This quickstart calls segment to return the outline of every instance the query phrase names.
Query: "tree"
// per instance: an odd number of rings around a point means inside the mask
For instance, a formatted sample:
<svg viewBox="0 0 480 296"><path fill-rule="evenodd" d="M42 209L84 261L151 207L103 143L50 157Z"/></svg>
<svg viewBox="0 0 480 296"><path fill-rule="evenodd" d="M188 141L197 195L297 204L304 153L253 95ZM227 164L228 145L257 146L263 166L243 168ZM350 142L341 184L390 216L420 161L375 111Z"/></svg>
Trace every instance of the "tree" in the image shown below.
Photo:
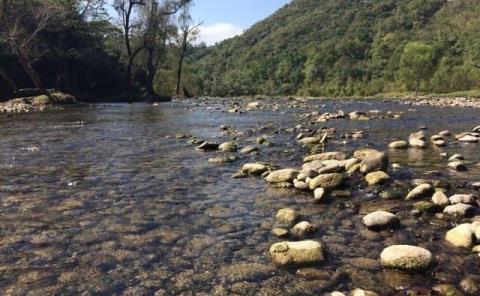
<svg viewBox="0 0 480 296"><path fill-rule="evenodd" d="M405 47L400 62L400 68L399 73L402 80L406 83L409 88L413 85L415 92L419 92L420 82L429 80L432 77L434 68L434 49L432 46L419 42L410 42Z"/></svg>
<svg viewBox="0 0 480 296"><path fill-rule="evenodd" d="M135 59L139 55L141 51L145 50L149 44L148 42L152 40L151 38L152 28L154 28L157 23L153 20L159 16L176 14L179 10L190 2L190 0L185 0L167 1L165 4L166 9L162 9L159 14L155 13L158 7L158 0L114 0L114 7L120 17L123 31L123 37L126 51L127 71L129 86L132 87L132 70ZM141 8L146 6L151 7L151 13L141 14ZM137 43L135 46L132 41L135 37L137 39Z"/></svg>
<svg viewBox="0 0 480 296"><path fill-rule="evenodd" d="M192 20L187 6L183 10L179 18L179 27L180 33L177 39L177 44L179 48L179 55L177 67L177 78L176 82L175 95L179 96L181 86L182 72L184 60L187 54L187 50L189 43L193 42L197 37L199 32L199 28L202 23L197 24L192 26Z"/></svg>
<svg viewBox="0 0 480 296"><path fill-rule="evenodd" d="M34 54L35 48L38 43L38 36L46 27L54 15L60 12L57 5L53 1L47 0L0 0L0 41L6 44L9 50L16 55L24 70L37 88L44 94L51 98L40 77L32 64L32 57ZM12 87L18 91L18 89L12 79L8 79L8 75L4 71L2 77L7 80Z"/></svg>

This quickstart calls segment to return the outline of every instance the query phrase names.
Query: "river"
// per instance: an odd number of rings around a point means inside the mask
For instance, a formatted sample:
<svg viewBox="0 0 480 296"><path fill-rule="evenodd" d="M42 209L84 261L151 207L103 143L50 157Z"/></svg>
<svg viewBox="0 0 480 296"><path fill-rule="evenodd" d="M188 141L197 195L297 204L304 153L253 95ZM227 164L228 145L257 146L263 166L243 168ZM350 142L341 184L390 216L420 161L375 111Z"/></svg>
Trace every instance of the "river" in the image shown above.
<svg viewBox="0 0 480 296"><path fill-rule="evenodd" d="M381 295L405 295L406 291L418 291L418 296L437 283L458 285L465 276L480 278L480 262L477 255L448 245L442 237L459 220L437 219L431 215L412 215L412 204L401 200L388 200L401 220L402 227L394 231L368 232L361 222L363 208L382 201L375 189L352 186L350 198L336 198L323 204L313 204L311 193L290 189L272 189L259 176L233 180L232 175L246 162L270 162L280 167L301 167L302 159L309 152L295 141L298 131L292 129L300 124L311 129L335 127L338 135L359 130L365 131L365 138L355 140L338 138L327 145L327 150L351 153L361 146L385 150L389 142L405 138L425 125L430 135L443 130L460 133L480 124L479 109L467 108L413 107L393 102L369 101L264 101L266 109L237 113L224 112L233 105L231 100L214 99L159 104L114 104L72 107L65 110L0 117L0 295L307 295L360 288L375 291ZM389 153L390 163L399 163L403 168L389 172L393 179L405 182L417 178L441 179L453 186L449 192L471 192L467 183L480 180L480 145L451 143L445 148L412 149ZM308 268L286 269L273 266L268 255L269 246L279 240L271 235L276 211L286 207L294 208L317 228L310 238L322 240L327 247L326 262ZM429 272L410 274L382 268L377 261L383 248L393 244L408 244L424 246L434 253L437 263ZM209 163L208 159L221 153L199 151L180 135L192 135L201 139L221 142L236 140L241 147L255 142L256 137L266 135L272 146L261 146L257 155L240 155L238 161L222 165ZM309 111L330 112L342 109L347 112L377 110L382 114L391 111L402 115L400 119L385 116L365 121L341 119L312 124L299 116ZM469 163L469 170L463 173L448 171L440 152L461 153ZM231 126L234 133L221 132L220 125Z"/></svg>

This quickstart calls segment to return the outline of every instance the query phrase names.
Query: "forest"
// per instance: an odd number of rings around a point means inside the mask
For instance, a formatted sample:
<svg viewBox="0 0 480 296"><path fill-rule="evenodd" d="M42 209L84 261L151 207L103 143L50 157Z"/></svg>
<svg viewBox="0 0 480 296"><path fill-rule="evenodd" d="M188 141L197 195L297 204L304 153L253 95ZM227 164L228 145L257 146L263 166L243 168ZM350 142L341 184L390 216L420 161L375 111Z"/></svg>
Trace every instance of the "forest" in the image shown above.
<svg viewBox="0 0 480 296"><path fill-rule="evenodd" d="M193 23L189 10L192 2L188 0L116 0L112 1L98 0L0 0L0 96L3 100L24 95L33 88L48 94L47 90L53 89L73 94L79 99L95 101L102 100L129 100L159 99L184 92L180 85L180 75L184 58L189 54L191 42L198 32L198 26Z"/></svg>
<svg viewBox="0 0 480 296"><path fill-rule="evenodd" d="M357 0L294 0L268 18L256 24L242 35L226 41L214 47L196 51L194 59L195 89L202 93L221 96L262 94L267 95L334 96L369 96L381 93L417 92L430 93L446 93L476 89L480 89L480 41L479 37L480 19L480 2L476 0L383 0L379 1Z"/></svg>

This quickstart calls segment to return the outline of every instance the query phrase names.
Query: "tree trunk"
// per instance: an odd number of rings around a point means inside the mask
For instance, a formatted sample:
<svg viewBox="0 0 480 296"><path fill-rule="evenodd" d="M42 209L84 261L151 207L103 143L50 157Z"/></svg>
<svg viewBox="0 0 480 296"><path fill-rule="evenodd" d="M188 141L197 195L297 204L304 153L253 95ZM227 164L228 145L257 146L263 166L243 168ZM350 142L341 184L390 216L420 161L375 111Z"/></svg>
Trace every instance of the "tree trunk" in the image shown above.
<svg viewBox="0 0 480 296"><path fill-rule="evenodd" d="M184 32L182 48L179 61L177 72L177 79L175 95L176 93L177 97L180 93L181 80L183 63L187 46L188 34L188 30L185 30Z"/></svg>
<svg viewBox="0 0 480 296"><path fill-rule="evenodd" d="M10 86L13 91L14 94L18 93L19 88L18 87L14 80L12 79L2 67L0 67L0 77Z"/></svg>
<svg viewBox="0 0 480 296"><path fill-rule="evenodd" d="M17 52L17 56L24 70L30 78L34 84L41 92L42 93L47 96L50 100L55 101L54 99L44 86L37 72L36 72L27 56L27 55L24 54L22 50L18 50Z"/></svg>
<svg viewBox="0 0 480 296"><path fill-rule="evenodd" d="M147 73L146 86L148 94L148 95L152 96L156 96L156 93L153 86L155 76L156 72L156 66L154 62L154 53L152 48L149 48L147 58Z"/></svg>

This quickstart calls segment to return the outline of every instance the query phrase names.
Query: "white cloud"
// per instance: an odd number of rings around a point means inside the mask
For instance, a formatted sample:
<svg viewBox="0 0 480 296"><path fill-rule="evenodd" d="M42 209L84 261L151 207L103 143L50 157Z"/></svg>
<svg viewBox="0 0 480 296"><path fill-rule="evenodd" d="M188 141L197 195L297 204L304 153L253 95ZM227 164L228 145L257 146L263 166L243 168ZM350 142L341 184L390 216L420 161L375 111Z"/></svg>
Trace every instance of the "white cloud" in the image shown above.
<svg viewBox="0 0 480 296"><path fill-rule="evenodd" d="M215 23L215 24L203 26L200 27L200 32L197 40L200 42L204 42L208 45L213 45L216 43L243 33L243 28L237 26L230 23Z"/></svg>

